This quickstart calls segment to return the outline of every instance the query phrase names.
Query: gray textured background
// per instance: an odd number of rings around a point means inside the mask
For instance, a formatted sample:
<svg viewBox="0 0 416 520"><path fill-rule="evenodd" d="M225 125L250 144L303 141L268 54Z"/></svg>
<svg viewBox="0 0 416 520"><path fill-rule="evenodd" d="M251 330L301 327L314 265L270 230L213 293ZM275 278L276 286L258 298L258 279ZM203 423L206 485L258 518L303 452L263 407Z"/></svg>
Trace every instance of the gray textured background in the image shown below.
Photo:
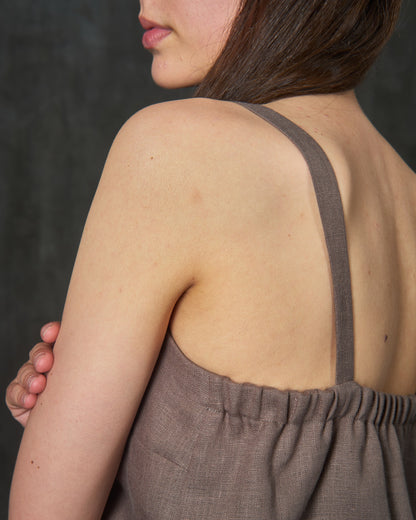
<svg viewBox="0 0 416 520"><path fill-rule="evenodd" d="M140 46L141 33L137 22L138 2L130 0L119 2L104 0L39 0L35 2L27 0L0 1L1 12L0 25L0 191L1 273L0 292L1 318L0 323L2 340L0 374L2 391L26 357L30 346L38 341L39 329L44 322L59 318L85 217L110 145L118 129L129 116L143 106L160 101L189 95L189 91L168 92L154 87L149 74L150 57ZM416 171L416 4L414 0L406 0L399 25L394 37L358 92L368 116ZM8 417L3 405L0 409L0 518L6 518L8 487L22 429Z"/></svg>

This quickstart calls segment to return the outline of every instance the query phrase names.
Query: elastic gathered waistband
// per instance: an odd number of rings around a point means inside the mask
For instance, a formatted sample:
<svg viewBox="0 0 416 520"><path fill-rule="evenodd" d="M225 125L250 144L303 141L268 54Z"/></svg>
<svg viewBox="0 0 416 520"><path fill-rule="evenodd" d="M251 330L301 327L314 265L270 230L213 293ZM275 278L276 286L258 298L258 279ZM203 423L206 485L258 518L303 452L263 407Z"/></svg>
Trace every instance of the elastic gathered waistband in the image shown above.
<svg viewBox="0 0 416 520"><path fill-rule="evenodd" d="M333 386L327 389L315 389L303 391L284 390L247 383L235 383L229 378L209 371L197 365L184 355L169 331L166 336L156 371L159 385L169 385L169 390L165 395L183 399L211 410L214 413L225 413L236 416L246 417L250 419L283 424L299 424L311 421L325 422L343 418L352 421L359 420L372 423L380 427L384 424L412 425L416 418L416 395L401 396L376 391L352 381Z"/></svg>

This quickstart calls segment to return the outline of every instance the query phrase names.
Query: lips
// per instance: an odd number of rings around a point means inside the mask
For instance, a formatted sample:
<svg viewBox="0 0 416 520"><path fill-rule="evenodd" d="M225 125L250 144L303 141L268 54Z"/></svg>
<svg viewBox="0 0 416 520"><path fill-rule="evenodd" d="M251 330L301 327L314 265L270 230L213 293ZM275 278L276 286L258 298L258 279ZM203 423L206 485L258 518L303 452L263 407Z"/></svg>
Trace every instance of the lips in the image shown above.
<svg viewBox="0 0 416 520"><path fill-rule="evenodd" d="M171 33L171 29L169 27L158 25L157 23L147 19L143 17L139 17L139 20L145 32L142 39L142 43L145 49L152 49L156 47L161 41Z"/></svg>

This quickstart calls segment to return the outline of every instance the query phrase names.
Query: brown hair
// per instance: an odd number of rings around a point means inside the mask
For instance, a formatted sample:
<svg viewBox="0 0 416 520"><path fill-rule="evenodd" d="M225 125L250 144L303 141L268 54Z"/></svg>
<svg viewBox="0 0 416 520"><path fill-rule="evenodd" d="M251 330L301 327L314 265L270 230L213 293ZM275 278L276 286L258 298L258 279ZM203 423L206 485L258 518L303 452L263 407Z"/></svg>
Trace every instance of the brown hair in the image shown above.
<svg viewBox="0 0 416 520"><path fill-rule="evenodd" d="M339 92L355 88L372 64L393 31L400 10L401 0L242 0L240 10L234 22L223 50L195 93L197 97L265 103L284 97L298 95Z"/></svg>

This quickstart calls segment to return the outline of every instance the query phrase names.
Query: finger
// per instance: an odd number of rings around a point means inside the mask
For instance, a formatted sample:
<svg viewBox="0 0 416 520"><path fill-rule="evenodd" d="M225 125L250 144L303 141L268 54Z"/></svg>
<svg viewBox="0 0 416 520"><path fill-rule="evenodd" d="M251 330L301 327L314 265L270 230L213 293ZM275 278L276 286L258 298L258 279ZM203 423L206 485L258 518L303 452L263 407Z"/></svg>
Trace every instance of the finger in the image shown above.
<svg viewBox="0 0 416 520"><path fill-rule="evenodd" d="M31 394L37 394L42 393L46 386L46 378L44 375L37 372L32 363L27 362L19 369L18 373L14 382L21 387L26 393Z"/></svg>
<svg viewBox="0 0 416 520"><path fill-rule="evenodd" d="M52 367L54 359L51 345L44 343L39 343L33 347L29 354L29 358L30 362L33 366L33 369L38 373L45 373L49 371Z"/></svg>
<svg viewBox="0 0 416 520"><path fill-rule="evenodd" d="M21 366L14 381L23 388L26 392L30 393L30 387L33 380L39 375L30 361Z"/></svg>
<svg viewBox="0 0 416 520"><path fill-rule="evenodd" d="M23 387L14 380L7 388L6 393L6 404L10 411L13 415L15 417L25 410L33 408L36 402L37 398L36 394L31 394L25 391Z"/></svg>
<svg viewBox="0 0 416 520"><path fill-rule="evenodd" d="M29 382L29 387L27 391L28 391L30 395L42 393L46 387L46 382L47 382L46 378L43 374L39 374L35 376L37 377L32 378Z"/></svg>
<svg viewBox="0 0 416 520"><path fill-rule="evenodd" d="M41 336L42 340L46 343L53 343L56 341L60 328L60 322L51 322L44 325L41 330Z"/></svg>
<svg viewBox="0 0 416 520"><path fill-rule="evenodd" d="M8 387L6 393L6 404L14 419L20 423L24 427L26 426L31 410L35 405L37 401L37 396L33 394L27 394L22 387L15 382L12 382Z"/></svg>

